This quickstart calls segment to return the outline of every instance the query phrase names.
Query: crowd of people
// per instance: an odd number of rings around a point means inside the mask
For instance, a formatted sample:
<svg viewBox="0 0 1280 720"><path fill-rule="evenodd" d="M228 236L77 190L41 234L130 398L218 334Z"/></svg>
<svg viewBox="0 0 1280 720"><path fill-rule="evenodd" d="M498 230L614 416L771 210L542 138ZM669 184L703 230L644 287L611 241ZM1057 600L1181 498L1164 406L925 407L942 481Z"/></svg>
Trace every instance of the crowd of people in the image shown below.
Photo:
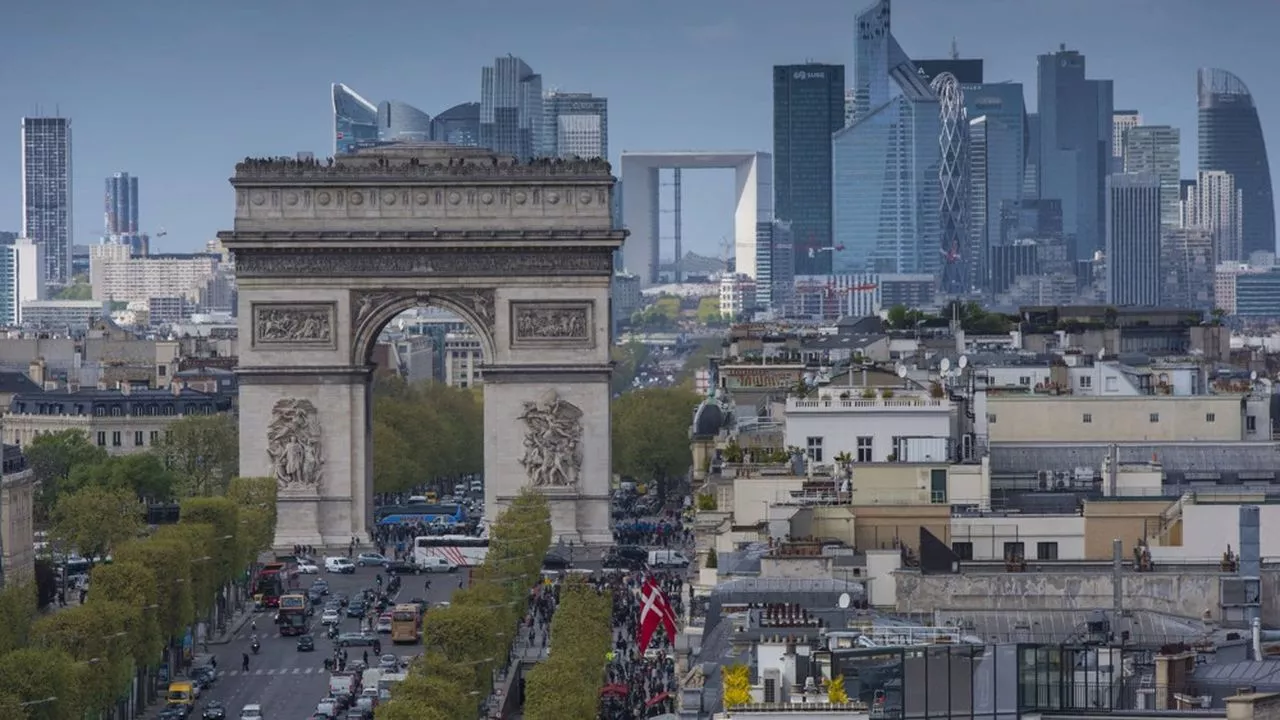
<svg viewBox="0 0 1280 720"><path fill-rule="evenodd" d="M679 514L671 510L659 519L634 519L616 523L613 532L615 542L620 545L642 545L667 547L692 543L692 530L685 527Z"/></svg>
<svg viewBox="0 0 1280 720"><path fill-rule="evenodd" d="M671 639L660 626L654 633L647 649L638 648L637 639L640 628L641 597L640 590L648 573L638 572L624 575L618 574L602 579L601 584L612 590L614 635L613 648L606 670L607 682L602 692L600 717L604 720L638 720L676 711L678 683ZM666 595L677 616L682 615L684 578L674 573L660 572L651 574Z"/></svg>

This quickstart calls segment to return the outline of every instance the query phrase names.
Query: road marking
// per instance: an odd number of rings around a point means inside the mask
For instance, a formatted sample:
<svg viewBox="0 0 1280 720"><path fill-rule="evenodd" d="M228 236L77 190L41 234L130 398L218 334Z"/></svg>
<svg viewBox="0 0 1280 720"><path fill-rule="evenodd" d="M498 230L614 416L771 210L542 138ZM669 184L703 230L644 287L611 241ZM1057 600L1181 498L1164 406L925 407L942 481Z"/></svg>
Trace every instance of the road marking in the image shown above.
<svg viewBox="0 0 1280 720"><path fill-rule="evenodd" d="M298 674L300 673L302 669L300 668L294 668L292 672L294 674Z"/></svg>

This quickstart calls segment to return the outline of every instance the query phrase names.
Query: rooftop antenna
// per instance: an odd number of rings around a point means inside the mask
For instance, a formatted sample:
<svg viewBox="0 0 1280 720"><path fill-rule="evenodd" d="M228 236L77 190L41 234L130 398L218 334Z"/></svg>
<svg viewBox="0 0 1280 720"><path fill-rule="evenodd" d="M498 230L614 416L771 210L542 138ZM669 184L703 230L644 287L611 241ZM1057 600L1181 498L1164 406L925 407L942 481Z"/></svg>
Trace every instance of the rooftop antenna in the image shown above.
<svg viewBox="0 0 1280 720"><path fill-rule="evenodd" d="M961 59L958 51L957 39L953 36L951 44L951 59L956 60Z"/></svg>

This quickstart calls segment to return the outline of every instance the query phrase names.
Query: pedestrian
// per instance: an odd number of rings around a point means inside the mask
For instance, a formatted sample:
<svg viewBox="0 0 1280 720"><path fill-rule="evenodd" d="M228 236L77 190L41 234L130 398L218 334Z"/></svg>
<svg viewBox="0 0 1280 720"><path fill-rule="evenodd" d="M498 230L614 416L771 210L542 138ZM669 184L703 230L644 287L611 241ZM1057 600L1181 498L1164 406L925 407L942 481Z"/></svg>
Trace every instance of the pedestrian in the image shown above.
<svg viewBox="0 0 1280 720"><path fill-rule="evenodd" d="M368 651L364 651L362 654L362 660L366 667L368 667L369 661Z"/></svg>
<svg viewBox="0 0 1280 720"><path fill-rule="evenodd" d="M431 581L432 580L428 579L425 582L425 590L430 592L431 588Z"/></svg>

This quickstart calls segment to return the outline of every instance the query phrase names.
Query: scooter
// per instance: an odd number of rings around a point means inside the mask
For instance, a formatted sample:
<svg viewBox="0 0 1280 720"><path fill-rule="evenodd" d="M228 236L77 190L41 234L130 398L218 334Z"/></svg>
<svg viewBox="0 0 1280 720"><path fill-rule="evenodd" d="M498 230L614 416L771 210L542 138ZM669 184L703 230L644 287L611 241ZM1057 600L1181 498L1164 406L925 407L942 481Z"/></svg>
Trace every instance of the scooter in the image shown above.
<svg viewBox="0 0 1280 720"><path fill-rule="evenodd" d="M255 640L251 645L251 649L254 655L258 654L260 647L260 643Z"/></svg>

